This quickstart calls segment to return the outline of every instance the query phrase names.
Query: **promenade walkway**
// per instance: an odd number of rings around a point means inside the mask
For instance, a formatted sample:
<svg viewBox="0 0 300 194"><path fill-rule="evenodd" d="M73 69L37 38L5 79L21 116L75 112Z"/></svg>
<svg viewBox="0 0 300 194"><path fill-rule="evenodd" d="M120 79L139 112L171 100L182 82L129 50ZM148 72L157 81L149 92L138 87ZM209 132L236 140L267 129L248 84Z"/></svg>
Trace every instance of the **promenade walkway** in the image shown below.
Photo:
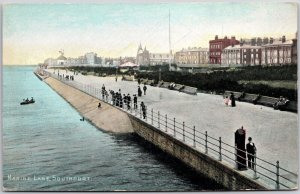
<svg viewBox="0 0 300 194"><path fill-rule="evenodd" d="M172 119L176 116L176 122L182 123L183 120L186 126L190 126L185 129L189 134L193 132L191 127L195 126L196 130L203 132L207 131L208 135L217 139L221 137L223 142L234 145L234 132L243 125L246 130L247 138L251 136L257 148L257 157L262 158L271 163L276 165L276 161L279 161L281 167L294 173L298 174L298 115L294 113L282 111L274 110L272 108L240 102L237 102L237 107L227 107L223 104L223 100L222 96L199 93L196 96L162 88L147 86L147 95L144 95L137 100L144 102L148 110L148 118L150 117L149 113L152 108L157 115L157 111L160 111L160 115L167 115L168 118ZM84 76L79 74L75 76L75 81L93 87L100 89L104 83L107 90L110 89L116 91L121 90L122 94L137 94L137 82L120 81L120 79L116 82L114 77L106 77ZM282 171L280 175L293 180L297 183L297 177L290 173ZM242 172L252 177L250 169ZM234 162L227 160L228 165L233 165ZM62 69L59 74L67 75ZM272 182L264 181L265 183L274 185ZM72 72L68 72L69 76L74 74ZM275 165L271 171L276 171ZM260 179L264 180L263 176L259 175ZM53 69L48 71L53 74ZM218 158L218 153L215 157Z"/></svg>

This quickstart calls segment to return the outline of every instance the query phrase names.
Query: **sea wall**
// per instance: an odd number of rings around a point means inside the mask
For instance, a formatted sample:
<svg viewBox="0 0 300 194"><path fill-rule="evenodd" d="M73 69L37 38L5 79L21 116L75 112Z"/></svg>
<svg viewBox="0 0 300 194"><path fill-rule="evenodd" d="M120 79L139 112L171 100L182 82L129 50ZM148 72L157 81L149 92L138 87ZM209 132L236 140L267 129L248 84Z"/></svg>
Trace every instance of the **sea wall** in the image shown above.
<svg viewBox="0 0 300 194"><path fill-rule="evenodd" d="M104 131L116 133L133 133L133 128L130 121L128 115L124 112L106 103L101 101L102 106L99 109L98 106L99 100L79 90L65 84L53 78L50 77L43 80L55 91L60 95L69 103L87 120L97 127L104 130Z"/></svg>
<svg viewBox="0 0 300 194"><path fill-rule="evenodd" d="M141 137L147 141L153 144L165 152L172 156L177 158L192 168L199 173L204 175L223 186L229 190L267 190L267 188L256 181L245 176L244 176L237 171L216 160L215 160L203 153L201 153L191 147L176 139L166 134L145 122L138 119L133 116L129 115L131 121L135 132Z"/></svg>

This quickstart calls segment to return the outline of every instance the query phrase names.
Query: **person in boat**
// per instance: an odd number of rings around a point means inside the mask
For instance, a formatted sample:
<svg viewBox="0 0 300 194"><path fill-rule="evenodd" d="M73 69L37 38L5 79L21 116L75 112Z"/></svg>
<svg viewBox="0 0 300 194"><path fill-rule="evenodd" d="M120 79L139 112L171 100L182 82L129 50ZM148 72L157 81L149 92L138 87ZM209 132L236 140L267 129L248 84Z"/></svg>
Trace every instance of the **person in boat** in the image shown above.
<svg viewBox="0 0 300 194"><path fill-rule="evenodd" d="M32 96L30 102L33 102L34 100Z"/></svg>
<svg viewBox="0 0 300 194"><path fill-rule="evenodd" d="M28 97L25 101L25 102L29 102L29 101Z"/></svg>

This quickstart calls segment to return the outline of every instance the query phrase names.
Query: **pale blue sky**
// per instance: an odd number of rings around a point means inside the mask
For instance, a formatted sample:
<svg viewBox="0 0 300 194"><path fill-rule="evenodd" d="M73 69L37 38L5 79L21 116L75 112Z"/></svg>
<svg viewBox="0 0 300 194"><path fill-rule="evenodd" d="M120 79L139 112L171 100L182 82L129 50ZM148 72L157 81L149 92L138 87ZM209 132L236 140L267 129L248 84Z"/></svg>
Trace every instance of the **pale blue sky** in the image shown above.
<svg viewBox="0 0 300 194"><path fill-rule="evenodd" d="M276 38L285 35L291 39L297 30L297 5L290 3L262 3L258 2L250 3L206 3L200 2L198 3L182 3L140 4L134 3L110 4L13 4L4 6L3 13L4 64L32 64L42 62L45 58L58 56L58 51L63 48L67 57L76 57L90 51L98 53L98 55L115 57L122 56L135 56L139 42L151 52L168 52L168 12L171 11L171 34L172 50L176 51L188 46L207 47L209 39L213 39L216 34L229 36L234 35L238 38L250 38L254 36L271 36Z"/></svg>

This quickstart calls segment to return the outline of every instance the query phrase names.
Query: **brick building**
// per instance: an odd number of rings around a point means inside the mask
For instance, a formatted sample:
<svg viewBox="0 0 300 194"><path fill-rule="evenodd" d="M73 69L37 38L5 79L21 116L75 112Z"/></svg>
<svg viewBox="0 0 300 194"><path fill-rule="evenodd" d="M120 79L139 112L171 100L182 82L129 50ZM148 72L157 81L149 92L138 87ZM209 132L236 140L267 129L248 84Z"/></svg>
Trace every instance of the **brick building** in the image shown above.
<svg viewBox="0 0 300 194"><path fill-rule="evenodd" d="M221 58L222 50L227 47L231 45L235 45L239 44L239 41L234 38L236 37L232 36L229 40L226 35L223 39L219 39L217 35L216 35L214 40L210 40L209 43L209 63L212 64L221 64Z"/></svg>

